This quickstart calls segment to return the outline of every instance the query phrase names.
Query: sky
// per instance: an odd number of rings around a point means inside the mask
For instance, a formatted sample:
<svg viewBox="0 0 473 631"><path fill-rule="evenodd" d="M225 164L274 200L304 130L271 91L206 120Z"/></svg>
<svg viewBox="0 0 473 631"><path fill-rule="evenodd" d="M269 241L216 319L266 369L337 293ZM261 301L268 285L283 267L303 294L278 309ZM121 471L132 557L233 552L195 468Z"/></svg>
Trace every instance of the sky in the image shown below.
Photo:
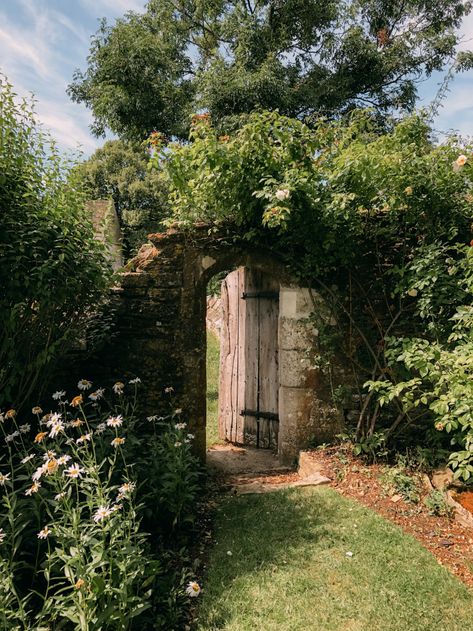
<svg viewBox="0 0 473 631"><path fill-rule="evenodd" d="M104 140L95 138L88 129L93 117L84 105L73 103L66 93L67 86L71 81L75 68L85 69L91 35L97 31L99 18L104 17L111 21L129 11L142 11L147 0L0 0L0 71L6 75L19 95L23 96L33 93L37 101L36 108L38 118L51 132L62 150L80 150L89 156ZM473 71L456 76L435 122L436 129L440 131L458 130L462 135L473 135ZM421 85L419 105L428 105L436 94L444 75L436 74ZM464 20L461 31L465 41L459 49L473 49L473 14Z"/></svg>

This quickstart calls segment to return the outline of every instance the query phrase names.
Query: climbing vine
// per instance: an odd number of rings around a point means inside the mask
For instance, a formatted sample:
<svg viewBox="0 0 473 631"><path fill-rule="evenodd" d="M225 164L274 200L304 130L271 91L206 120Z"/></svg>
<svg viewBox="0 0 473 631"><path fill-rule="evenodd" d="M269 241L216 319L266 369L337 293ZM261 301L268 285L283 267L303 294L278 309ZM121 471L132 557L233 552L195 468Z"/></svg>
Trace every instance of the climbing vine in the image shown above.
<svg viewBox="0 0 473 631"><path fill-rule="evenodd" d="M301 279L322 294L330 306L328 322L319 317L320 365L330 370L330 357L342 353L354 373L350 384L360 403L354 430L360 444L378 435L380 444L414 435L438 444L438 438L432 438L433 427L453 433L452 442L468 453L456 467L465 480L473 460L473 443L470 422L450 425L441 420L450 409L438 404L448 385L435 377L444 361L457 373L462 365L465 386L471 373L471 340L464 320L471 308L471 223L473 196L473 147L455 136L438 143L422 112L381 126L370 111L355 111L348 121L320 121L312 128L274 112L257 112L232 136L218 136L207 114L193 116L190 143L172 143L166 146L159 134L152 137L152 165L162 170L170 186L173 223L190 230L197 223L206 222L210 229L225 227L234 238L271 246ZM436 348L439 356L435 373L427 356Z"/></svg>

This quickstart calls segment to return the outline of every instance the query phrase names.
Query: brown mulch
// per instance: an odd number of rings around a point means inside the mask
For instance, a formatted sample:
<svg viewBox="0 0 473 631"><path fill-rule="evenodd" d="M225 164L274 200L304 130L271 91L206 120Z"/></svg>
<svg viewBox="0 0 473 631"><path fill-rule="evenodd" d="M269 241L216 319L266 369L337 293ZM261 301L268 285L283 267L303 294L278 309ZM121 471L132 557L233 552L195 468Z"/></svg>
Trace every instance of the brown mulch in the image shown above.
<svg viewBox="0 0 473 631"><path fill-rule="evenodd" d="M366 465L353 457L349 452L330 448L313 452L312 457L321 465L321 472L332 480L331 486L343 495L355 500L368 507L399 526L406 532L415 537L420 543L434 554L440 564L446 567L469 587L473 589L473 529L461 525L452 518L432 516L422 501L417 504L407 503L397 495L389 497L379 480L384 467L376 464Z"/></svg>

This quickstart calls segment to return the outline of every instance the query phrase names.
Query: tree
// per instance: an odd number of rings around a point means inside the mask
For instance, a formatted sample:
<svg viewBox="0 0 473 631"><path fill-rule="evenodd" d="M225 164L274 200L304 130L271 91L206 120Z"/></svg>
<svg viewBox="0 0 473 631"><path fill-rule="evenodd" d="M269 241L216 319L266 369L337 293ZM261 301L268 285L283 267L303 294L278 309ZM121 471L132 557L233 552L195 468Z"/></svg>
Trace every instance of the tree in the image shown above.
<svg viewBox="0 0 473 631"><path fill-rule="evenodd" d="M202 0L151 0L144 15L130 12L110 27L104 20L93 39L86 72L76 71L68 92L74 101L85 103L94 114L93 131L100 136L107 127L124 138L143 138L155 128L168 135L186 137L191 112L206 108L222 129L238 124L238 117L256 108L277 109L283 114L307 120L313 116L342 114L358 106L372 106L382 114L395 110L410 110L414 106L418 82L433 71L442 69L454 56L459 37L455 30L472 6L467 0L402 0Z"/></svg>
<svg viewBox="0 0 473 631"><path fill-rule="evenodd" d="M133 254L140 245L146 241L146 235L159 229L161 221L167 212L166 188L160 173L148 170L148 154L140 143L125 142L120 140L108 141L87 160L78 166L77 170L90 199L112 198L122 227L125 244L125 256Z"/></svg>

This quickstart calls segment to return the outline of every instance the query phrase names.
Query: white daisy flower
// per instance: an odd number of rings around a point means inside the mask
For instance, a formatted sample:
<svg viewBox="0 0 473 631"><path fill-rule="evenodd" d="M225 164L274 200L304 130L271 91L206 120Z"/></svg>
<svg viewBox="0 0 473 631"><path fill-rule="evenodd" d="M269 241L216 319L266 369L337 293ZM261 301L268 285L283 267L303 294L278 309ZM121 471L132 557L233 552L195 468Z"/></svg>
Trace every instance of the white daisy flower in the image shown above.
<svg viewBox="0 0 473 631"><path fill-rule="evenodd" d="M37 493L40 487L41 487L41 483L36 481L34 482L33 482L32 486L25 491L25 495L27 496L31 496L32 494Z"/></svg>
<svg viewBox="0 0 473 631"><path fill-rule="evenodd" d="M65 492L60 492L54 496L54 500L56 501L60 501L61 499L65 497Z"/></svg>
<svg viewBox="0 0 473 631"><path fill-rule="evenodd" d="M121 437L116 437L111 441L111 445L114 447L117 447L124 444L125 440L125 438Z"/></svg>
<svg viewBox="0 0 473 631"><path fill-rule="evenodd" d="M184 423L179 423L175 424L175 429L178 430L184 430L186 428L187 424L183 422Z"/></svg>
<svg viewBox="0 0 473 631"><path fill-rule="evenodd" d="M3 528L0 528L0 545L4 541L6 537L6 533L4 532Z"/></svg>
<svg viewBox="0 0 473 631"><path fill-rule="evenodd" d="M120 427L123 423L123 419L121 415L119 415L115 417L109 417L106 421L107 426L117 428L115 427Z"/></svg>
<svg viewBox="0 0 473 631"><path fill-rule="evenodd" d="M174 411L174 415L178 415L182 414L182 408L179 408Z"/></svg>
<svg viewBox="0 0 473 631"><path fill-rule="evenodd" d="M114 384L113 388L112 388L115 393L119 395L123 394L123 390L125 386L126 385L122 382L119 381Z"/></svg>
<svg viewBox="0 0 473 631"><path fill-rule="evenodd" d="M97 427L95 431L96 434L102 434L106 429L106 424L104 423L100 423Z"/></svg>
<svg viewBox="0 0 473 631"><path fill-rule="evenodd" d="M188 583L186 590L186 592L189 597L197 597L201 593L201 589L200 585L196 582L192 581Z"/></svg>
<svg viewBox="0 0 473 631"><path fill-rule="evenodd" d="M84 379L82 379L78 382L77 386L79 390L85 391L90 389L92 385L92 382L88 380Z"/></svg>
<svg viewBox="0 0 473 631"><path fill-rule="evenodd" d="M148 416L146 420L149 422L154 422L158 419L158 415L151 415L153 416Z"/></svg>
<svg viewBox="0 0 473 631"><path fill-rule="evenodd" d="M178 447L182 446L182 442L178 441L177 441L174 443L174 447L178 448Z"/></svg>
<svg viewBox="0 0 473 631"><path fill-rule="evenodd" d="M70 421L69 426L75 428L82 426L85 422L85 421L79 418L73 419L75 420Z"/></svg>
<svg viewBox="0 0 473 631"><path fill-rule="evenodd" d="M47 462L45 464L38 468L37 469L33 474L32 477L32 479L34 482L39 480L46 471Z"/></svg>
<svg viewBox="0 0 473 631"><path fill-rule="evenodd" d="M56 452L53 450L47 450L43 456L43 460L46 461L53 459L56 457Z"/></svg>
<svg viewBox="0 0 473 631"><path fill-rule="evenodd" d="M42 410L41 407L37 406L36 406L32 408L32 414L37 415L42 414Z"/></svg>
<svg viewBox="0 0 473 631"><path fill-rule="evenodd" d="M104 388L100 388L98 389L89 395L89 397L93 402L97 401L103 397L105 390Z"/></svg>
<svg viewBox="0 0 473 631"><path fill-rule="evenodd" d="M136 483L132 482L127 482L125 483L119 487L118 492L119 490L119 495L124 496L132 492L133 492L136 487Z"/></svg>
<svg viewBox="0 0 473 631"><path fill-rule="evenodd" d="M76 440L76 444L80 444L91 441L92 440L92 436L91 433L87 433L87 434L82 435Z"/></svg>
<svg viewBox="0 0 473 631"><path fill-rule="evenodd" d="M10 481L10 473L4 474L0 473L0 486L4 486L7 481Z"/></svg>
<svg viewBox="0 0 473 631"><path fill-rule="evenodd" d="M138 377L135 378L129 381L129 384L137 384L141 383L141 379Z"/></svg>
<svg viewBox="0 0 473 631"><path fill-rule="evenodd" d="M66 396L66 391L62 390L63 391L56 391L52 396L53 399L56 400L60 400Z"/></svg>
<svg viewBox="0 0 473 631"><path fill-rule="evenodd" d="M83 473L86 471L77 464L75 463L68 468L64 470L63 474L68 477L74 479L81 478Z"/></svg>
<svg viewBox="0 0 473 631"><path fill-rule="evenodd" d="M195 437L195 435L190 433L188 434L187 435L187 439L190 441L194 439Z"/></svg>
<svg viewBox="0 0 473 631"><path fill-rule="evenodd" d="M171 386L164 388L164 392L168 394L174 392L174 388Z"/></svg>
<svg viewBox="0 0 473 631"><path fill-rule="evenodd" d="M61 421L57 421L59 422L53 423L50 427L49 437L54 438L60 433L64 432L65 427L63 423Z"/></svg>
<svg viewBox="0 0 473 631"><path fill-rule="evenodd" d="M19 431L14 431L14 432L5 436L5 442L7 443L11 442L17 437L20 435Z"/></svg>
<svg viewBox="0 0 473 631"><path fill-rule="evenodd" d="M21 461L22 464L26 464L27 462L31 460L35 457L34 454L30 454L30 455L24 457Z"/></svg>
<svg viewBox="0 0 473 631"><path fill-rule="evenodd" d="M111 515L113 511L112 511L110 507L106 506L100 506L98 510L96 512L93 517L93 520L97 523L101 522L102 521Z"/></svg>
<svg viewBox="0 0 473 631"><path fill-rule="evenodd" d="M61 455L57 460L58 465L64 465L69 461L71 460L71 456L67 455Z"/></svg>
<svg viewBox="0 0 473 631"><path fill-rule="evenodd" d="M45 539L48 537L51 532L48 526L45 526L37 535L38 538L41 539Z"/></svg>
<svg viewBox="0 0 473 631"><path fill-rule="evenodd" d="M42 418L45 420L45 424L49 427L50 427L56 423L61 422L62 422L62 416L60 413L54 412L56 413L51 413L48 415L44 415L46 416Z"/></svg>
<svg viewBox="0 0 473 631"><path fill-rule="evenodd" d="M28 433L31 429L31 425L27 423L25 424L24 424L19 427L20 433Z"/></svg>

